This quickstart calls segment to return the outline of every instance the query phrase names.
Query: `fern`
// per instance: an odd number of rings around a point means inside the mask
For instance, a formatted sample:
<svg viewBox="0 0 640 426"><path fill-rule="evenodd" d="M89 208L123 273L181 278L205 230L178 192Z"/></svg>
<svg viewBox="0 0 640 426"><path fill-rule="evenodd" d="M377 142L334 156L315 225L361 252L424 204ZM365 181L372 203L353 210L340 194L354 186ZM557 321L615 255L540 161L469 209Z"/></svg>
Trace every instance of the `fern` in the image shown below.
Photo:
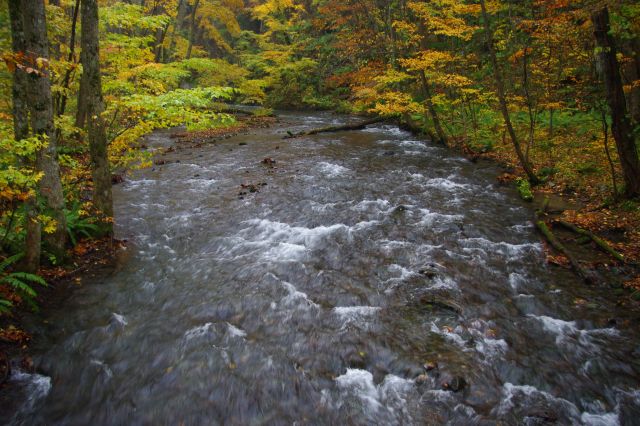
<svg viewBox="0 0 640 426"><path fill-rule="evenodd" d="M19 295L26 304L30 306L32 310L37 311L37 305L34 301L38 294L31 285L31 283L40 285L46 287L48 283L41 277L34 274L23 272L6 272L7 268L19 261L23 256L23 252L9 257L0 262L0 285L5 285L13 289L14 292ZM12 302L6 299L0 298L0 314L9 314L13 306Z"/></svg>
<svg viewBox="0 0 640 426"><path fill-rule="evenodd" d="M13 304L8 300L0 298L0 315L3 314L7 314L11 312L11 308L13 307Z"/></svg>

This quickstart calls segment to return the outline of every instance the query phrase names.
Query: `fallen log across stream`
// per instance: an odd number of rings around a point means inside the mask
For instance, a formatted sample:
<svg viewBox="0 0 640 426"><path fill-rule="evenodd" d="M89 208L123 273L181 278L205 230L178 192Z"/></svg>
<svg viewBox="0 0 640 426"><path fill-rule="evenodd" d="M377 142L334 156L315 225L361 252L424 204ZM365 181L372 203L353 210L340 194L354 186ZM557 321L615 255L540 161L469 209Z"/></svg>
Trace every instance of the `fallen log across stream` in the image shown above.
<svg viewBox="0 0 640 426"><path fill-rule="evenodd" d="M351 123L343 125L335 126L331 126L320 128L312 129L312 130L295 133L288 132L288 134L282 138L287 139L313 135L321 133L325 133L343 131L347 131L360 130L364 129L368 125L374 124L388 120L387 118L383 117L377 117L362 122L356 123Z"/></svg>
<svg viewBox="0 0 640 426"><path fill-rule="evenodd" d="M554 222L570 230L579 235L585 236L589 238L599 247L604 251L609 254L617 260L621 262L625 262L624 256L618 252L614 249L602 239L586 229L580 228L573 224L562 220Z"/></svg>
<svg viewBox="0 0 640 426"><path fill-rule="evenodd" d="M558 252L567 258L575 273L587 283L590 284L596 283L596 279L595 275L582 265L579 261L562 243L554 234L543 218L548 208L550 200L546 196L540 209L536 211L534 223L536 227L542 234L551 246Z"/></svg>
<svg viewBox="0 0 640 426"><path fill-rule="evenodd" d="M536 218L535 224L538 230L542 233L545 238L554 249L566 257L577 275L581 277L586 283L592 284L596 282L594 275L584 267L574 255L570 253L564 245L559 241L545 222L545 221L540 218Z"/></svg>

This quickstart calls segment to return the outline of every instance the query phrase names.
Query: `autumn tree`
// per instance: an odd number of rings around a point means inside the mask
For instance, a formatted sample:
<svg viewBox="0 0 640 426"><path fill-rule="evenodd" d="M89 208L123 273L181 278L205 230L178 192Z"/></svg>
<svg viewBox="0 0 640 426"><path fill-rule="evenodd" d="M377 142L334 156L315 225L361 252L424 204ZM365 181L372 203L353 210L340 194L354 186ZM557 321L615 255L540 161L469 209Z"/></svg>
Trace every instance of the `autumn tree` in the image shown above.
<svg viewBox="0 0 640 426"><path fill-rule="evenodd" d="M24 49L25 59L31 66L17 68L15 72L28 74L23 77L27 83L27 98L29 106L31 133L35 136L46 140L46 145L36 153L36 169L43 173L38 184L38 195L44 200L44 210L40 213L50 216L53 220L51 227L47 227L44 237L47 248L58 261L64 258L67 236L66 221L64 211L65 202L60 175L60 170L57 157L55 130L53 120L53 104L52 99L50 73L48 69L49 57L49 45L47 34L45 7L43 0L23 1L13 0L22 12L24 36Z"/></svg>
<svg viewBox="0 0 640 426"><path fill-rule="evenodd" d="M640 195L640 162L633 134L633 129L628 112L620 71L620 67L617 58L617 50L615 42L610 33L610 23L608 7L604 7L593 12L591 19L594 29L595 38L598 46L603 78L605 84L607 100L612 115L612 130L622 168L625 185L625 195L630 198Z"/></svg>
<svg viewBox="0 0 640 426"><path fill-rule="evenodd" d="M216 51L219 56L226 53L232 53L232 48L227 39L237 37L240 33L240 27L236 18L236 13L244 6L242 0L193 0L189 17L189 30L188 45L186 55L187 60L192 56L193 48L199 39L208 42L210 52Z"/></svg>
<svg viewBox="0 0 640 426"><path fill-rule="evenodd" d="M495 82L496 92L498 99L500 108L508 133L521 166L525 172L532 185L540 182L524 153L519 139L517 135L511 119L505 88L504 77L500 65L498 61L494 43L494 36L488 11L484 0L480 1L486 46L489 52L489 56L493 70L493 74Z"/></svg>
<svg viewBox="0 0 640 426"><path fill-rule="evenodd" d="M21 268L30 273L34 273L39 269L41 250L41 226L37 216L37 201L34 194L25 202L25 254ZM28 82L26 73L16 67L13 74L12 89L12 104L14 140L22 140L29 137L29 131ZM10 0L8 3L11 26L12 40L13 55L23 55L26 51L22 14L20 0Z"/></svg>
<svg viewBox="0 0 640 426"><path fill-rule="evenodd" d="M81 61L83 69L81 84L84 89L87 120L88 139L92 167L93 185L93 202L96 208L106 217L109 224L105 225L110 233L112 228L109 222L113 215L113 205L110 168L107 150L107 139L103 114L105 109L103 97L100 68L98 6L97 0L82 0Z"/></svg>

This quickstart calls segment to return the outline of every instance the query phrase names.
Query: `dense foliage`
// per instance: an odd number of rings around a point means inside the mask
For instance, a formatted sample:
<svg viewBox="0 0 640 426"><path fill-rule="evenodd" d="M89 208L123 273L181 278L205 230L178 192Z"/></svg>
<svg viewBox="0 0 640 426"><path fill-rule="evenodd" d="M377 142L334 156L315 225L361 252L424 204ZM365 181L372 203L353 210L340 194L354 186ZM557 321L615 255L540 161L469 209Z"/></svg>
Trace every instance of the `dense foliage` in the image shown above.
<svg viewBox="0 0 640 426"><path fill-rule="evenodd" d="M591 15L608 6L629 115L637 142L640 119L640 7L635 1L497 0L437 0L100 0L100 60L108 152L112 171L150 164L140 145L140 138L153 130L185 124L190 131L232 125L237 119L222 106L230 102L284 108L318 108L349 112L364 112L397 118L438 140L469 153L482 153L512 164L520 191L531 197L529 182L586 194L594 200L615 200L628 185L610 128L614 118L603 84L601 48L596 45ZM66 204L67 229L72 242L95 233L97 218L84 184L91 181L86 127L82 125L80 45L79 0L46 1L46 11L50 58L31 66L12 50L7 0L0 3L0 48L6 61L0 65L0 258L7 269L24 250L29 199L43 203L36 187L43 174L34 166L36 153L49 142L42 136L16 140L12 124L12 78L17 68L49 73L53 99L58 155ZM45 233L54 231L56 220L42 208L36 218ZM0 280L32 280L32 276L14 276L0 268Z"/></svg>

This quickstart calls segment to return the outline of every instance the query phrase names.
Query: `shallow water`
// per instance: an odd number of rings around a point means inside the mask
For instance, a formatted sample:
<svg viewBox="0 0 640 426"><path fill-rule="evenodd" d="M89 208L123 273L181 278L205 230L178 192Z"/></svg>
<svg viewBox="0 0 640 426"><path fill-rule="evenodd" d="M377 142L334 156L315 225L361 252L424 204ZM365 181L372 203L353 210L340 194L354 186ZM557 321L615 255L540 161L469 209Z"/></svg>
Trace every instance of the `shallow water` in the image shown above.
<svg viewBox="0 0 640 426"><path fill-rule="evenodd" d="M640 337L634 324L626 321L607 289L584 287L570 272L546 266L540 241L531 224L532 210L509 188L497 185L495 166L471 163L449 151L385 124L361 130L282 141L283 133L345 121L345 117L315 114L282 114L283 125L232 138L211 146L181 150L167 156L167 164L136 173L115 189L117 236L130 242L115 271L75 289L60 311L47 313L49 325L35 344L37 375L18 373L7 401L13 402L11 424L496 424L634 424L640 411ZM148 139L149 147L167 147L176 142L160 131ZM264 184L259 192L238 196L242 184ZM443 390L443 383L462 383L458 392ZM275 158L277 169L260 164L264 157ZM423 375L425 362L438 363L439 368Z"/></svg>

